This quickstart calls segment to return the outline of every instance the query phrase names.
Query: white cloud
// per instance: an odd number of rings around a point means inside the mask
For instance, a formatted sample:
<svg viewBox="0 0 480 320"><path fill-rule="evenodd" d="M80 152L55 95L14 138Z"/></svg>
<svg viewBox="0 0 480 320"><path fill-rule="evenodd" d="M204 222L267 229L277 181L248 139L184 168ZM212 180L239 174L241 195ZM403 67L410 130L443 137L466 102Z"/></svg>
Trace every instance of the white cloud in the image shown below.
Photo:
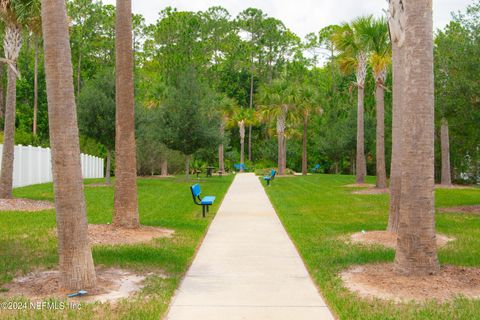
<svg viewBox="0 0 480 320"><path fill-rule="evenodd" d="M158 12L168 6L175 7L180 10L191 11L197 11L204 10L212 6L224 6L234 17L241 11L249 7L260 8L269 15L282 20L288 27L300 36L303 36L310 32L315 32L328 25L349 21L358 16L367 14L382 15L387 6L387 0L194 0L132 0L134 12L145 16L147 22L152 23L158 18ZM434 22L435 28L443 28L451 18L451 12L465 9L474 0L433 0L434 8ZM104 3L114 4L116 0L103 0Z"/></svg>

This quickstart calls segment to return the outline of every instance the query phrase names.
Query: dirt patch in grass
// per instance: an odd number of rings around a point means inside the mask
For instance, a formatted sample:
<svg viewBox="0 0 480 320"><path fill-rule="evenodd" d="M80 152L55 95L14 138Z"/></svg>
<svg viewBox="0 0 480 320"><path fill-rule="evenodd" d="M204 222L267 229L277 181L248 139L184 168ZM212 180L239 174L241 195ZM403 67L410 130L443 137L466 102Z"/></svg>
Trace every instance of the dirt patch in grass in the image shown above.
<svg viewBox="0 0 480 320"><path fill-rule="evenodd" d="M385 231L371 231L369 232L362 232L356 233L351 235L350 241L354 243L359 243L369 245L381 245L385 247L395 249L397 242L397 234ZM437 233L437 247L442 248L450 242L456 239L452 238Z"/></svg>
<svg viewBox="0 0 480 320"><path fill-rule="evenodd" d="M359 195L377 195L390 194L390 190L388 189L380 189L373 187L375 188L370 188L362 190L353 191L352 194Z"/></svg>
<svg viewBox="0 0 480 320"><path fill-rule="evenodd" d="M55 209L54 203L47 201L36 200L26 199L16 198L18 199L0 199L0 211L14 211L31 212L35 212L48 210Z"/></svg>
<svg viewBox="0 0 480 320"><path fill-rule="evenodd" d="M113 184L101 183L94 183L90 184L85 184L85 187L113 187Z"/></svg>
<svg viewBox="0 0 480 320"><path fill-rule="evenodd" d="M345 185L342 187L351 188L374 188L375 186L374 184L362 183L357 183L353 184Z"/></svg>
<svg viewBox="0 0 480 320"><path fill-rule="evenodd" d="M456 189L460 190L465 189L475 189L475 188L471 186L461 185L448 185L436 184L435 187L437 189Z"/></svg>
<svg viewBox="0 0 480 320"><path fill-rule="evenodd" d="M414 301L419 302L424 302L428 300L436 300L442 302L454 299L455 297L462 296L475 299L480 298L480 268L465 268L453 266L443 266L437 275L408 277L406 276L400 276L395 273L393 264L373 264L364 266L355 266L348 270L341 273L341 277L346 287L351 291L355 292L363 298L373 298L385 300L391 300L398 303Z"/></svg>
<svg viewBox="0 0 480 320"><path fill-rule="evenodd" d="M97 270L97 284L96 288L89 289L85 288L87 292L85 296L73 298L68 298L68 301L77 302L115 302L121 299L128 298L141 290L144 285L145 276L133 273L132 272L118 269L107 269L105 270ZM60 283L60 275L59 271L38 271L13 280L12 282L3 286L7 291L0 294L0 298L13 297L23 297L33 301L44 301L48 298L67 299L67 294L73 293L61 288Z"/></svg>
<svg viewBox="0 0 480 320"><path fill-rule="evenodd" d="M174 232L175 231L158 227L142 226L137 229L121 229L113 227L113 225L100 225L90 224L88 227L89 238L92 245L112 245L133 244L144 243L159 238L169 238L173 236Z"/></svg>
<svg viewBox="0 0 480 320"><path fill-rule="evenodd" d="M463 213L480 215L480 205L476 205L472 206L468 206L454 207L444 208L440 209L440 212L449 213Z"/></svg>

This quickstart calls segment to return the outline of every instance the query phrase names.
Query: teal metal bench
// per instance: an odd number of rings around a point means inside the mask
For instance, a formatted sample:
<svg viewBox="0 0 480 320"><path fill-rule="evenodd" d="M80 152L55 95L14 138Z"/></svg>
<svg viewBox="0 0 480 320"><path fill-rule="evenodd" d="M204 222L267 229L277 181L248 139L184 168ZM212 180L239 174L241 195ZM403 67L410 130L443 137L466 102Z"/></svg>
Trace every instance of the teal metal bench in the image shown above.
<svg viewBox="0 0 480 320"><path fill-rule="evenodd" d="M205 219L207 213L209 212L209 207L214 204L214 202L216 198L215 196L209 196L201 198L200 196L201 194L201 189L199 184L196 184L190 187L193 198L194 203L197 205L202 206L202 215Z"/></svg>
<svg viewBox="0 0 480 320"><path fill-rule="evenodd" d="M273 181L274 180L276 175L276 171L274 170L272 170L269 176L264 176L263 179L267 182L267 186L270 186L271 181Z"/></svg>

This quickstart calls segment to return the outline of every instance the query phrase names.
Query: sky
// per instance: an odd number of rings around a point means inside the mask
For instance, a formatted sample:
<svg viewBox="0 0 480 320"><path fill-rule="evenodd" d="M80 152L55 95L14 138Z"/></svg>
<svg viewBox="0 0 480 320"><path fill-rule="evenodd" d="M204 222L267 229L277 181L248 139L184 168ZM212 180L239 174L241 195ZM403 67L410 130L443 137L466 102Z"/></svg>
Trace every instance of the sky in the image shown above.
<svg viewBox="0 0 480 320"><path fill-rule="evenodd" d="M150 24L157 20L159 11L168 6L174 7L183 11L201 11L213 6L221 6L227 9L233 17L246 8L253 7L261 9L270 16L280 19L289 28L298 35L303 37L310 32L315 32L326 26L350 21L356 17L363 15L372 14L379 16L383 14L383 10L387 8L387 0L192 0L132 0L134 13L142 14ZM451 12L462 11L475 0L433 0L434 10L434 25L435 29L444 27L451 20ZM103 0L104 3L115 4L116 0Z"/></svg>

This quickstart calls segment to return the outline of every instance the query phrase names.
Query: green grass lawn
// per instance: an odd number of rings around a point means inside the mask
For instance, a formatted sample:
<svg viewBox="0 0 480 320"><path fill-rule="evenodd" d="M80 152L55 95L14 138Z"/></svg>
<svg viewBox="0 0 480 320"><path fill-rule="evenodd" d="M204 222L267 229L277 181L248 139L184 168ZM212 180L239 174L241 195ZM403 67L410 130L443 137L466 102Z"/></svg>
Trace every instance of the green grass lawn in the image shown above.
<svg viewBox="0 0 480 320"><path fill-rule="evenodd" d="M232 176L207 178L200 181L204 194L217 195L217 200L206 220L201 218L201 207L193 204L189 186L198 180L188 182L182 177L163 180L157 179L138 179L138 187L140 220L143 225L156 226L176 230L172 239L158 239L146 244L111 247L96 247L92 250L96 267L119 267L139 272L158 274L147 277L146 286L137 299L123 302L113 308L107 305L86 305L80 310L11 312L0 309L0 318L37 319L59 319L70 318L89 319L93 318L114 319L159 319L165 312L174 292L191 262L212 218L232 181ZM54 210L36 213L0 212L0 288L15 277L39 269L55 269L58 263L56 239L53 229L56 227ZM112 217L114 188L108 187L85 187L89 223L98 224L111 223ZM13 194L17 197L54 201L52 183L15 189ZM86 183L102 182L91 180ZM168 275L163 279L162 274Z"/></svg>
<svg viewBox="0 0 480 320"><path fill-rule="evenodd" d="M480 319L480 300L474 301L460 298L448 304L440 304L432 302L423 305L411 304L396 305L388 302L364 300L344 289L337 275L339 271L355 265L383 262L394 262L394 251L380 247L369 248L361 245L347 244L339 239L349 234L362 231L385 230L388 219L389 195L351 195L352 189L341 186L354 183L354 177L340 176L314 175L314 176L278 179L266 190L278 214L301 254L314 280L318 285L332 310L342 319ZM437 232L452 236L458 239L439 251L439 257L442 264L465 266L480 266L480 216L437 213ZM473 190L436 190L436 203L438 208L452 206L480 204L480 189ZM373 183L375 179L369 178L367 182Z"/></svg>

